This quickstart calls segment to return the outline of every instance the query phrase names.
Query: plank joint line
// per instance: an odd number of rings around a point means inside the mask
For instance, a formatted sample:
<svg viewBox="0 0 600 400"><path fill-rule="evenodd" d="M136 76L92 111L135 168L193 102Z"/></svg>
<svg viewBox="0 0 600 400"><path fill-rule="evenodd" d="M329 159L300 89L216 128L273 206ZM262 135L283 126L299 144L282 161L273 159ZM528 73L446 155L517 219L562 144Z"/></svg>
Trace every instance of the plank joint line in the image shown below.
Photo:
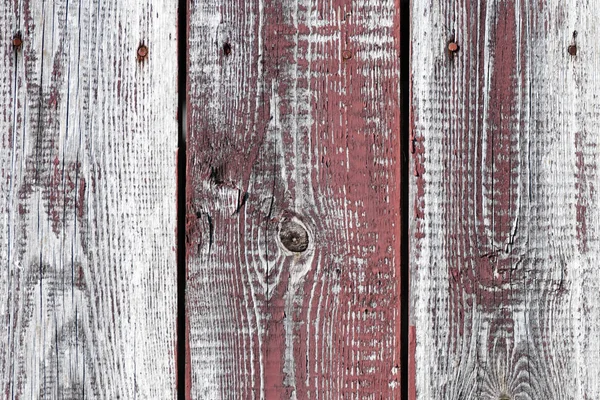
<svg viewBox="0 0 600 400"><path fill-rule="evenodd" d="M188 0L178 0L178 110L178 141L177 164L177 287L177 377L177 399L182 400L186 399L186 383L185 379L186 373L186 333L185 301L186 281L186 243L185 239L186 203L186 133L187 72L187 31L188 19L187 12Z"/></svg>
<svg viewBox="0 0 600 400"><path fill-rule="evenodd" d="M401 259L401 291L401 390L403 399L409 399L409 361L409 303L409 267L409 210L409 156L410 118L410 25L410 0L401 0L400 5L400 71L401 85L400 102L401 106L400 115L400 147L402 154L400 158L401 206L401 247L400 251Z"/></svg>

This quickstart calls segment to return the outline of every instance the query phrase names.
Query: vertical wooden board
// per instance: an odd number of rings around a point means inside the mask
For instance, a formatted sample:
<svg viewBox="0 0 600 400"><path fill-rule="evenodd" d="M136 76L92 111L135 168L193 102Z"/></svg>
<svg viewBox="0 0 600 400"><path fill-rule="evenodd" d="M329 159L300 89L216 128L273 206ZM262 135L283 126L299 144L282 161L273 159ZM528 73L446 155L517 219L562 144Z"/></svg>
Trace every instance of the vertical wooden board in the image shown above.
<svg viewBox="0 0 600 400"><path fill-rule="evenodd" d="M400 273L399 23L398 4L393 0L321 1L317 0L190 1L189 50L187 237L187 309L190 361L188 399L382 399L400 399Z"/></svg>
<svg viewBox="0 0 600 400"><path fill-rule="evenodd" d="M177 99L176 8L168 1L152 0L133 3L123 0L42 1L18 0L0 2L0 290L3 299L0 305L0 397L7 399L119 399L175 399L176 264L175 259L175 155L177 143ZM144 42L150 53L141 61L136 56L139 43ZM22 44L14 48L12 35L22 34Z"/></svg>
<svg viewBox="0 0 600 400"><path fill-rule="evenodd" d="M412 157L411 294L411 322L416 342L414 348L413 399L600 399L600 300L598 262L600 254L599 228L600 206L597 182L600 111L598 68L600 60L600 2L522 1L439 2L430 0L412 3ZM448 52L448 43L453 40L460 48L455 54Z"/></svg>

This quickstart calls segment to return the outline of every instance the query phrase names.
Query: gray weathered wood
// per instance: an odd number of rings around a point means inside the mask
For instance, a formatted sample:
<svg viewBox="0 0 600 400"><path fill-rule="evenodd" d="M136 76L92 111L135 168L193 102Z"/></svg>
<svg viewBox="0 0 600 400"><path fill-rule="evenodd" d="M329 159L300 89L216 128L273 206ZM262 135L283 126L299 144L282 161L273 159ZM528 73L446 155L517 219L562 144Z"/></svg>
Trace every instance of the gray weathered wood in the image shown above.
<svg viewBox="0 0 600 400"><path fill-rule="evenodd" d="M509 0L450 2L428 0L412 2L412 159L411 322L415 345L411 360L411 399L600 399L600 235L600 195L598 187L600 111L600 46L600 2L555 0L527 2ZM448 52L448 43L453 40L460 47L456 53Z"/></svg>
<svg viewBox="0 0 600 400"><path fill-rule="evenodd" d="M167 399L175 397L175 333L176 307L175 218L175 154L177 142L176 105L176 6L167 0L15 1L0 1L0 298L0 397L7 399L119 399ZM150 48L146 60L137 60L136 50L141 41ZM22 46L13 48L13 34L22 32Z"/></svg>

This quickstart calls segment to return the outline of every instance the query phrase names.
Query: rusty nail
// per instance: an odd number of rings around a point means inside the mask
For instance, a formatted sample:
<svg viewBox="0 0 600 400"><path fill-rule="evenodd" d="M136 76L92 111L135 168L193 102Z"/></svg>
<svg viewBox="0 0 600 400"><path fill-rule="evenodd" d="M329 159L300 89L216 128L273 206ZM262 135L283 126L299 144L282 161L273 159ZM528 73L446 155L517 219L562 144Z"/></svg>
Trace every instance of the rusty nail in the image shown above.
<svg viewBox="0 0 600 400"><path fill-rule="evenodd" d="M18 33L14 35L12 43L15 48L17 48L21 46L22 44L22 38L20 33Z"/></svg>
<svg viewBox="0 0 600 400"><path fill-rule="evenodd" d="M138 47L137 53L138 59L139 61L143 60L147 57L148 53L148 47L142 44Z"/></svg>
<svg viewBox="0 0 600 400"><path fill-rule="evenodd" d="M348 50L344 50L342 53L342 57L344 60L348 60L352 58L352 52Z"/></svg>
<svg viewBox="0 0 600 400"><path fill-rule="evenodd" d="M448 44L448 50L452 53L454 53L458 51L459 49L459 47L457 43L453 41L450 41Z"/></svg>
<svg viewBox="0 0 600 400"><path fill-rule="evenodd" d="M568 47L568 53L572 56L578 55L577 54L577 46L573 44Z"/></svg>

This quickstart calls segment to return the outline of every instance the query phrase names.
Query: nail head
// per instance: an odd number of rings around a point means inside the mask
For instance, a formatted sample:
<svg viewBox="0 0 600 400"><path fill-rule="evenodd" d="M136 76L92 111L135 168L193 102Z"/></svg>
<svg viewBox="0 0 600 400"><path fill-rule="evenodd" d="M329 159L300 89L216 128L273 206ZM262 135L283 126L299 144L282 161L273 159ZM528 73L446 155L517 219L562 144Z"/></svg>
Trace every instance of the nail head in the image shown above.
<svg viewBox="0 0 600 400"><path fill-rule="evenodd" d="M458 51L459 49L459 47L457 43L453 41L452 41L448 43L448 50L452 53L454 53Z"/></svg>
<svg viewBox="0 0 600 400"><path fill-rule="evenodd" d="M146 58L148 54L148 47L142 44L142 45L139 46L137 52L138 60L142 60Z"/></svg>
<svg viewBox="0 0 600 400"><path fill-rule="evenodd" d="M575 45L570 45L568 48L568 53L572 56L578 55L577 54L577 46Z"/></svg>
<svg viewBox="0 0 600 400"><path fill-rule="evenodd" d="M352 58L352 52L349 50L344 50L342 53L342 57L344 60L348 60Z"/></svg>
<svg viewBox="0 0 600 400"><path fill-rule="evenodd" d="M22 39L20 34L16 34L13 38L12 45L16 48L20 47L22 44Z"/></svg>

